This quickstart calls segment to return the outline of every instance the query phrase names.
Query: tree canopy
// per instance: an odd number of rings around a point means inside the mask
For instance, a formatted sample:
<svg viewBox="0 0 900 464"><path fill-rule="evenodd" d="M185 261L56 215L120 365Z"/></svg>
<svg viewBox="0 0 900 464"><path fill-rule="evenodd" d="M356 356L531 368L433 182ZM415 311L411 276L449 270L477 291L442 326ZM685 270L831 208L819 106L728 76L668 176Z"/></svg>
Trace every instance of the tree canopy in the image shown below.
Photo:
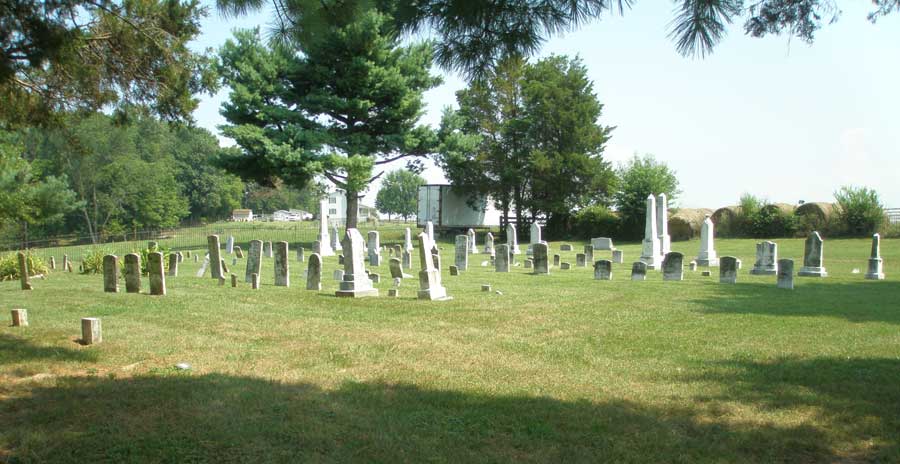
<svg viewBox="0 0 900 464"><path fill-rule="evenodd" d="M375 205L378 211L391 215L397 215L407 219L412 216L416 215L416 211L418 195L418 187L425 184L425 180L419 175L411 171L403 169L398 169L387 174L382 181L381 188L376 196L376 201Z"/></svg>
<svg viewBox="0 0 900 464"><path fill-rule="evenodd" d="M680 192L676 173L663 162L658 161L651 155L635 156L625 163L617 168L618 186L613 196L616 208L620 215L622 232L628 237L633 238L641 237L643 233L646 215L646 204L647 198L650 194L657 195L661 193L665 193L669 202L669 207L674 206Z"/></svg>

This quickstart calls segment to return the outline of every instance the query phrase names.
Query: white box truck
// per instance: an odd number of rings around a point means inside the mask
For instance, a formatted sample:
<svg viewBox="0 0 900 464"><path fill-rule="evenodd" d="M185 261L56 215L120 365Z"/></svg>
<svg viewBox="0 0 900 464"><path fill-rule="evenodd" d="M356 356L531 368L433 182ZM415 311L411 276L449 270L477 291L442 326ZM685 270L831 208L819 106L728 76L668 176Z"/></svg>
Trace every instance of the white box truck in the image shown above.
<svg viewBox="0 0 900 464"><path fill-rule="evenodd" d="M417 227L425 227L426 221L431 221L436 229L460 229L494 227L499 226L501 216L500 212L494 208L493 202L485 198L477 202L475 209L467 203L467 196L454 191L450 185L435 184L421 185L418 190Z"/></svg>

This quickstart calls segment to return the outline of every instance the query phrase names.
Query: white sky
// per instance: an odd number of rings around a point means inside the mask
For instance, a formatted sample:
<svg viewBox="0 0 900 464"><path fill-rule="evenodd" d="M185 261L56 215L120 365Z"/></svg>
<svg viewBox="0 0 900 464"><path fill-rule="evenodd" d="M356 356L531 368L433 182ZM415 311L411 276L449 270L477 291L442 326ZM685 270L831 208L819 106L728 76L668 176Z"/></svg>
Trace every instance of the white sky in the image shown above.
<svg viewBox="0 0 900 464"><path fill-rule="evenodd" d="M582 57L604 109L599 123L616 127L604 156L617 163L636 153L651 153L677 171L683 193L678 206L715 208L735 203L744 191L778 202L833 201L833 192L842 185L862 185L877 189L887 207L900 207L900 14L894 14L873 25L866 20L870 2L840 2L844 12L837 23L823 28L812 45L782 37L754 39L742 35L742 24L734 24L727 39L705 60L679 56L666 36L673 3L641 1L622 17L610 16L548 41L539 57L557 53ZM265 25L269 18L266 12L237 20L220 18L212 6L196 48L219 47L231 34L231 29ZM466 85L460 76L444 73L445 84L427 93L428 112L421 122L437 126L443 106L455 105L454 92ZM217 112L228 91L204 97L195 115L198 124L218 134L217 126L226 122ZM432 165L423 175L432 184L445 181L442 171ZM373 186L362 202L373 205L378 185Z"/></svg>

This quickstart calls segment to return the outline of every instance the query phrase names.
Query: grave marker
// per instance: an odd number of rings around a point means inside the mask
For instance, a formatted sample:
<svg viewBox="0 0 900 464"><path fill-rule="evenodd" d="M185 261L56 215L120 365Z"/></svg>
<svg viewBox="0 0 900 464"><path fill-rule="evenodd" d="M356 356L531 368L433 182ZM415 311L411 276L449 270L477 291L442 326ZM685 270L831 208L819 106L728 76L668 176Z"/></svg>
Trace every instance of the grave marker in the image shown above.
<svg viewBox="0 0 900 464"><path fill-rule="evenodd" d="M714 247L714 225L709 215L706 215L701 227L700 249L696 261L697 265L707 267L719 265L716 251Z"/></svg>
<svg viewBox="0 0 900 464"><path fill-rule="evenodd" d="M468 256L470 248L469 243L469 235L457 235L455 239L455 265L458 271L464 271L468 269ZM452 269L451 267L451 275L455 275Z"/></svg>
<svg viewBox="0 0 900 464"><path fill-rule="evenodd" d="M105 255L103 259L103 274L104 292L117 293L118 291L118 274L119 272L118 259L116 255Z"/></svg>
<svg viewBox="0 0 900 464"><path fill-rule="evenodd" d="M361 297L378 296L378 290L373 287L370 279L366 276L363 255L363 251L364 245L362 236L356 228L347 228L342 244L345 253L343 278L336 293L337 297L349 297L356 298Z"/></svg>
<svg viewBox="0 0 900 464"><path fill-rule="evenodd" d="M794 261L790 259L779 259L777 263L778 268L777 275L777 287L780 288L793 290L794 286L793 283Z"/></svg>
<svg viewBox="0 0 900 464"><path fill-rule="evenodd" d="M737 279L737 258L730 256L724 256L719 261L719 275L720 283L735 284Z"/></svg>
<svg viewBox="0 0 900 464"><path fill-rule="evenodd" d="M251 240L245 273L245 283L252 283L252 274L259 274L261 269L261 264L262 242L259 240Z"/></svg>
<svg viewBox="0 0 900 464"><path fill-rule="evenodd" d="M212 234L207 237L208 241L208 247L209 261L211 266L210 270L212 278L217 280L223 278L223 272L221 264L222 260L220 250L220 243L218 235Z"/></svg>
<svg viewBox="0 0 900 464"><path fill-rule="evenodd" d="M170 253L168 262L169 262L168 276L177 277L178 273L178 255L175 253Z"/></svg>
<svg viewBox="0 0 900 464"><path fill-rule="evenodd" d="M275 286L290 287L289 268L289 249L288 242L284 241L274 243L274 268Z"/></svg>
<svg viewBox="0 0 900 464"><path fill-rule="evenodd" d="M126 290L127 293L140 293L141 287L141 256L136 253L129 253L124 256L124 275Z"/></svg>
<svg viewBox="0 0 900 464"><path fill-rule="evenodd" d="M509 246L505 244L500 244L495 249L495 260L494 258L495 272L509 273L510 269L510 259Z"/></svg>
<svg viewBox="0 0 900 464"><path fill-rule="evenodd" d="M81 340L82 344L87 345L97 344L102 342L102 335L101 320L98 318L81 318L82 337Z"/></svg>
<svg viewBox="0 0 900 464"><path fill-rule="evenodd" d="M27 311L26 309L11 309L12 327L23 327L28 326Z"/></svg>
<svg viewBox="0 0 900 464"><path fill-rule="evenodd" d="M548 245L545 243L536 243L532 245L533 253L533 258L534 274L543 275L549 275L550 271L548 255Z"/></svg>
<svg viewBox="0 0 900 464"><path fill-rule="evenodd" d="M432 255L430 251L434 244L426 233L421 233L418 237L420 260L421 269L419 273L419 289L417 295L418 299L429 300L449 300L450 298L446 292L446 288L441 285L440 270L440 255ZM435 261L437 261L438 266L435 266Z"/></svg>
<svg viewBox="0 0 900 464"><path fill-rule="evenodd" d="M662 263L663 277L663 281L678 281L683 280L683 254L678 252L670 252L665 255Z"/></svg>
<svg viewBox="0 0 900 464"><path fill-rule="evenodd" d="M777 244L770 241L756 243L756 260L753 267L749 273L753 275L776 275L778 270Z"/></svg>
<svg viewBox="0 0 900 464"><path fill-rule="evenodd" d="M308 290L321 291L321 279L322 263L320 255L314 253L310 255L308 262L306 289ZM340 278L343 279L343 273Z"/></svg>
<svg viewBox="0 0 900 464"><path fill-rule="evenodd" d="M518 243L516 229L515 225L511 224L506 225L507 243L508 247L509 245L511 255L516 255L521 254Z"/></svg>
<svg viewBox="0 0 900 464"><path fill-rule="evenodd" d="M659 237L657 230L657 219L656 198L651 194L647 197L646 204L646 209L645 230L644 239L642 243L642 252L639 260L647 265L647 269L655 269L659 266L660 262L661 251Z"/></svg>
<svg viewBox="0 0 900 464"><path fill-rule="evenodd" d="M804 259L803 266L798 272L798 276L815 277L827 277L827 272L823 265L824 251L824 244L822 239L817 231L812 231L805 241Z"/></svg>
<svg viewBox="0 0 900 464"><path fill-rule="evenodd" d="M22 252L18 252L17 255L18 266L20 277L20 285L22 290L32 290L32 286L30 282L29 268L26 255Z"/></svg>
<svg viewBox="0 0 900 464"><path fill-rule="evenodd" d="M648 267L643 261L638 261L633 263L632 267L631 276L631 281L642 281L646 280L646 275Z"/></svg>
<svg viewBox="0 0 900 464"><path fill-rule="evenodd" d="M594 263L594 280L612 280L612 262L608 260L599 260Z"/></svg>
<svg viewBox="0 0 900 464"><path fill-rule="evenodd" d="M152 252L148 254L148 270L150 285L150 295L166 296L166 286L162 252Z"/></svg>

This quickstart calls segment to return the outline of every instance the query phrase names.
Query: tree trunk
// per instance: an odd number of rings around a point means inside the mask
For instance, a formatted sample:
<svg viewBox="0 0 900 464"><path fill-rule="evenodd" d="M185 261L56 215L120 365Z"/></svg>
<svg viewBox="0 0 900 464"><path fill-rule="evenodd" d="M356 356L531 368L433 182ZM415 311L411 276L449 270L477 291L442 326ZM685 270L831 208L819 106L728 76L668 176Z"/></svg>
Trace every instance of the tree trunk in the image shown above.
<svg viewBox="0 0 900 464"><path fill-rule="evenodd" d="M358 212L359 196L357 192L353 192L347 191L346 194L347 203L346 212L346 229L353 228L357 228L358 218Z"/></svg>

